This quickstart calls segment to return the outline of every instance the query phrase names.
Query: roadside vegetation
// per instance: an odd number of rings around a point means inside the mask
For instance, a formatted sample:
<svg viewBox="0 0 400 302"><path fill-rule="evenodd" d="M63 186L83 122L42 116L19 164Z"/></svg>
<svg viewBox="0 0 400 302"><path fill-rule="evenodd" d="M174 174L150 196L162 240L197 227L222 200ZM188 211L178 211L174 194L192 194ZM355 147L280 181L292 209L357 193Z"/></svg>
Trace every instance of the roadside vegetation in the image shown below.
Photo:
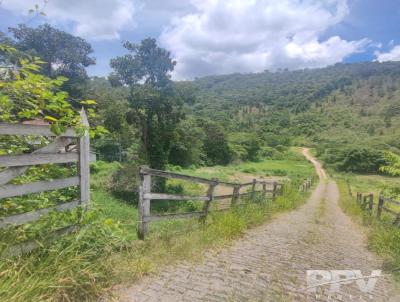
<svg viewBox="0 0 400 302"><path fill-rule="evenodd" d="M349 196L348 185L343 177L338 179L338 184L340 192L340 205L342 209L360 224L363 225L368 237L368 247L384 259L384 269L389 273L393 273L399 281L400 279L400 229L393 225L394 216L383 213L380 220L376 219L375 211L372 216L361 209L357 203L355 197ZM366 192L379 192L381 184L387 185L386 180L387 179L376 176L374 178L366 176L357 176L356 179L360 179L361 183L355 181L356 185L352 188L357 191ZM377 208L375 204L373 208Z"/></svg>

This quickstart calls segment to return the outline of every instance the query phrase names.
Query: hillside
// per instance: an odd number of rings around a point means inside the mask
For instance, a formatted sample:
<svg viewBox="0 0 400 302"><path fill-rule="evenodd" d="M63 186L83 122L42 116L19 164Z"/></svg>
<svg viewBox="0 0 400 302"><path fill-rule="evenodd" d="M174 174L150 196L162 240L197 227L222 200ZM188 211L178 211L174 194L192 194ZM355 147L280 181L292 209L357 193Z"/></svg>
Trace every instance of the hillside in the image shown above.
<svg viewBox="0 0 400 302"><path fill-rule="evenodd" d="M213 76L197 79L193 83L197 91L197 103L191 108L194 115L223 119L224 128L245 131L255 131L267 138L273 135L291 137L291 143L315 146L326 162L338 165L345 155L338 154L344 149L357 145L359 149L366 148L368 153L385 149L398 152L400 147L398 140L400 132L400 62L379 63L378 62L351 64L337 64L331 67L310 70L269 72L254 74L236 74L221 76ZM364 172L372 172L375 168L367 167ZM279 141L284 146L285 142ZM374 157L378 155L368 154Z"/></svg>

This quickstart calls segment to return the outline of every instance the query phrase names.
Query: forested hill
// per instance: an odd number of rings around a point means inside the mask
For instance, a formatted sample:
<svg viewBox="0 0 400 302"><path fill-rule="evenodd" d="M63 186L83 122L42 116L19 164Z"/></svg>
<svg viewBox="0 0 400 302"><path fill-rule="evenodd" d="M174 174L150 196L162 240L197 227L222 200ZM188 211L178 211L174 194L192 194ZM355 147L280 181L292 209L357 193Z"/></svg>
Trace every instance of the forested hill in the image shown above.
<svg viewBox="0 0 400 302"><path fill-rule="evenodd" d="M381 89L396 90L400 74L400 62L387 62L383 63L373 62L364 62L366 63L346 64L337 64L327 68L272 72L266 71L261 73L245 74L235 74L216 76L210 76L197 79L194 82L201 99L216 99L247 105L258 104L275 105L281 108L293 108L297 111L301 111L307 108L314 102L321 102L327 96L339 89L342 90L346 87L352 84L358 84L362 81L368 80L370 85L378 89L382 95Z"/></svg>
<svg viewBox="0 0 400 302"><path fill-rule="evenodd" d="M224 129L234 132L254 132L270 147L298 144L308 145L317 147L318 153L327 163L340 170L367 172L376 172L383 161L382 150L391 150L398 154L400 146L400 62L369 62L353 64L338 64L326 68L292 71L266 72L251 74L237 74L203 77L192 82L196 89L197 100L191 111L194 115L203 116L222 121Z"/></svg>

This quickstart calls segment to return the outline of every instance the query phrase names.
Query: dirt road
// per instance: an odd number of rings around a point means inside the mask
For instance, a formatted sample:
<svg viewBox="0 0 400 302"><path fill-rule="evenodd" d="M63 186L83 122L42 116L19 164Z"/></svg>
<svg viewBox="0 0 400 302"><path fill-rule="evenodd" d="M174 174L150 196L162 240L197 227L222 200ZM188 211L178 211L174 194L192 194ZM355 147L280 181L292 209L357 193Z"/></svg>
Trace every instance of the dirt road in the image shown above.
<svg viewBox="0 0 400 302"><path fill-rule="evenodd" d="M283 301L400 301L400 296L396 296L391 278L387 276L377 278L373 291L364 294L355 282L339 285L340 291L329 291L332 285L319 286L316 292L307 289L306 270L360 270L365 276L370 275L372 270L379 270L383 266L380 259L367 250L365 237L360 228L345 215L338 206L339 193L336 184L329 179L319 163L304 149L303 154L313 163L320 178L320 182L306 204L297 210L277 216L272 222L250 230L241 238L235 241L231 246L221 250L208 252L201 263L183 263L165 268L158 276L150 277L133 286L122 291L119 301Z"/></svg>

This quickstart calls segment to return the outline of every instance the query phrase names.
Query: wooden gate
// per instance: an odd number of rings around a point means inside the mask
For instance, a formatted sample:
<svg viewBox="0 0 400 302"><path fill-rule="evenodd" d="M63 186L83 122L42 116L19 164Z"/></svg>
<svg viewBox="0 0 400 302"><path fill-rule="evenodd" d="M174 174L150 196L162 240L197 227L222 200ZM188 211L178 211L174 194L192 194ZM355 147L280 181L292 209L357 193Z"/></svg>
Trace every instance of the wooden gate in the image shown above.
<svg viewBox="0 0 400 302"><path fill-rule="evenodd" d="M9 198L29 194L60 189L75 186L79 186L79 196L76 200L64 203L51 207L5 217L0 217L0 229L6 228L12 226L18 226L35 221L52 211L66 211L81 206L87 206L90 200L90 185L89 181L90 175L89 165L90 161L90 144L88 128L83 136L79 136L73 129L69 128L62 134L56 137L50 130L50 126L42 125L8 124L0 123L0 135L29 136L36 136L55 137L52 143L29 154L13 155L4 155L0 156L0 167L6 168L0 172L0 199ZM23 174L31 166L45 164L73 163L78 162L78 176L46 181L40 181L18 185L14 184L9 184L13 179ZM37 243L33 241L29 241L9 248L6 254L11 255L16 255L30 251L38 247ZM77 229L77 225L73 225L59 230L52 236L57 237L64 234L69 233ZM81 124L87 129L89 125L85 111L82 108L81 115ZM66 152L59 151L69 145L75 142L77 150Z"/></svg>

